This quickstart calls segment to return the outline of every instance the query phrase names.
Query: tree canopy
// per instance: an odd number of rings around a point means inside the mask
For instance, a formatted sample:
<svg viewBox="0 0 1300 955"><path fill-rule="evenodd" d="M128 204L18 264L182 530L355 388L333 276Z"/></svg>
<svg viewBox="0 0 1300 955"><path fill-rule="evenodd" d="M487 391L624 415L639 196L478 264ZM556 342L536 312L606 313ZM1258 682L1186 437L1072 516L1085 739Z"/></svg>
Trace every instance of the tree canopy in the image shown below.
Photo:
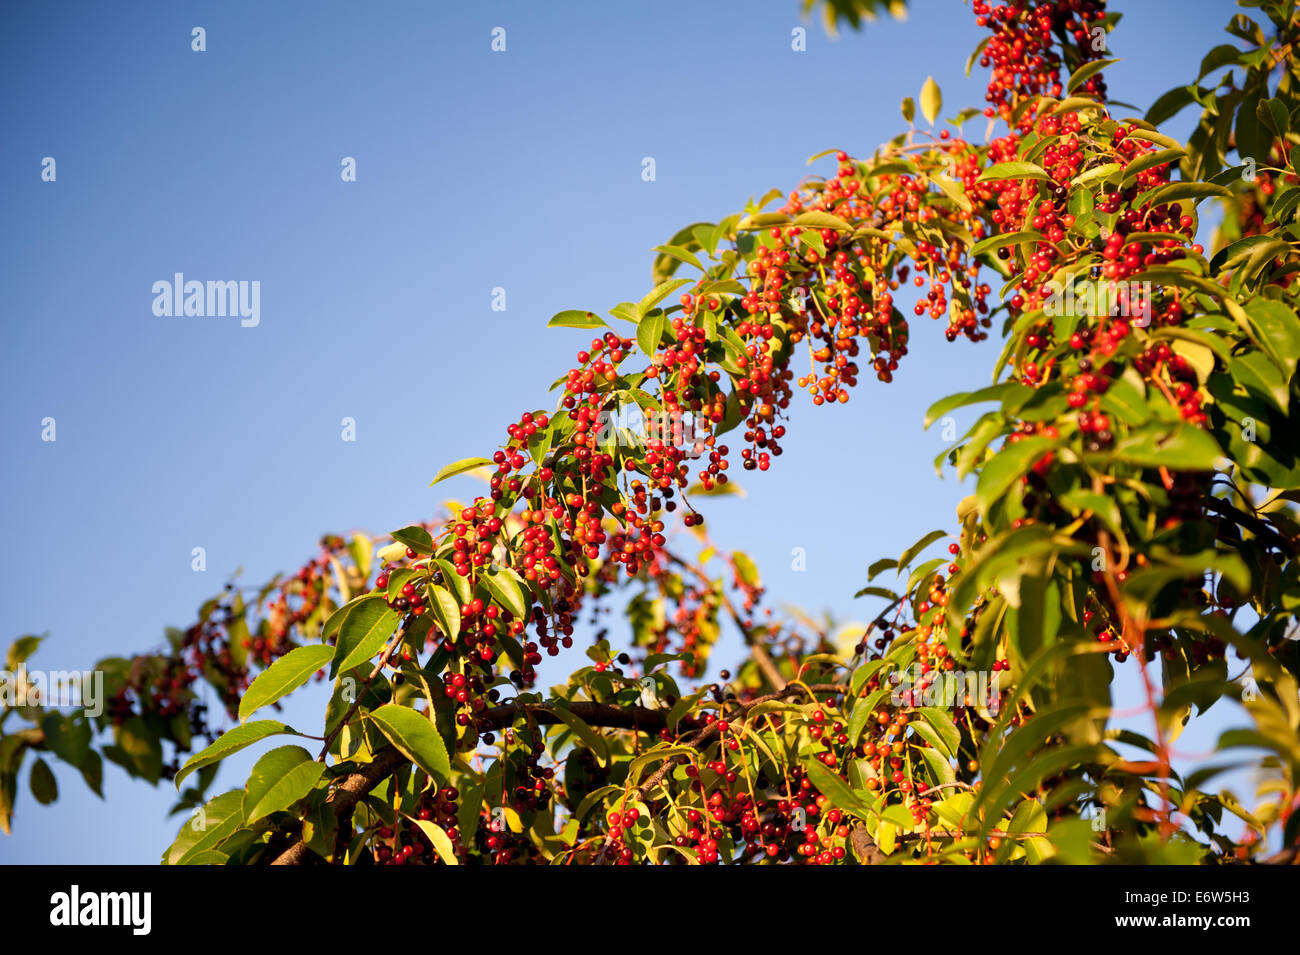
<svg viewBox="0 0 1300 955"><path fill-rule="evenodd" d="M717 223L691 223L655 249L649 292L605 310L568 309L549 320L582 343L571 366L478 455L447 465L433 481L475 470L487 478L485 493L448 513L377 538L327 536L299 571L248 590L230 584L159 652L100 660L110 702L101 716L29 700L0 714L0 825L8 830L23 766L37 802L58 797L47 759L67 761L99 792L105 758L151 784L176 786L183 822L166 864L340 863L449 864L971 863L1293 861L1300 838L1300 643L1294 637L1300 597L1300 430L1292 413L1300 346L1300 186L1292 154L1300 129L1295 4L1271 0L1244 5L1194 76L1142 111L1111 99L1104 77L1118 15L1099 0L971 0L980 41L966 67L988 73L986 103L950 114L933 79L902 104L903 132L866 157L830 150L813 157L821 174L771 192ZM935 400L927 427L972 404L988 408L934 463L976 483L949 526L868 565L860 594L883 608L848 641L816 621L772 610L756 563L709 535L708 499L729 492L735 466L762 481L799 414L824 413L905 373L913 324L929 317L950 342L994 339L989 386ZM1215 760L1177 773L1170 753L1184 726L1224 699L1240 700L1247 723L1222 733ZM314 679L333 687L321 726L293 728L274 718L276 703ZM1124 665L1140 671L1150 734L1117 728L1112 677ZM1249 806L1214 784L1235 752L1265 776ZM244 784L213 794L223 758L254 744L265 749ZM833 1L817 7L831 25L851 26L902 5ZM711 682L702 679L724 626L741 633L747 653ZM25 681L41 640L24 636L8 650L8 691ZM588 665L561 676L544 661L589 636ZM1200 116L1185 144L1158 128L1187 108ZM613 606L625 613L630 642L612 639L597 614ZM214 688L227 713L206 713L198 685Z"/></svg>

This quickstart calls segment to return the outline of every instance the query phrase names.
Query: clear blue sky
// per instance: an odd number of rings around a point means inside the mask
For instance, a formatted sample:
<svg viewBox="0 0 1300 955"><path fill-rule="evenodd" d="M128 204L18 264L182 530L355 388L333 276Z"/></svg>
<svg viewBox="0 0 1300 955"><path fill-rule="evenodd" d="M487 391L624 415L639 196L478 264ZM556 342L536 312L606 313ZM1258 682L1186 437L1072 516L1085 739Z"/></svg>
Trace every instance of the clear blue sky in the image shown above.
<svg viewBox="0 0 1300 955"><path fill-rule="evenodd" d="M250 584L299 566L323 532L386 531L433 515L448 493L473 493L473 483L426 487L445 462L494 450L517 414L555 400L546 390L589 335L544 327L563 308L601 309L648 292L651 250L689 221L715 221L776 185L787 190L809 172L806 157L831 146L866 153L902 128L898 105L932 73L943 89L946 116L982 102L983 79L962 69L980 34L965 4L918 0L907 23L880 22L834 41L809 23L807 53L791 52L797 1L542 4L496 0L483 3L7 3L0 15L0 200L4 205L0 444L4 448L0 639L51 632L34 665L61 670L158 645L165 625L183 625L238 567ZM800 407L776 468L708 512L715 539L757 558L773 600L865 619L870 607L851 599L872 559L896 554L930 528L951 526L961 487L933 474L940 434L921 430L922 411L940 395L986 383L997 344L950 343L920 318L911 353L892 386L865 381L844 408ZM43 809L23 789L11 839L0 838L0 862L155 862L180 823L163 817L174 793L131 781L110 765L101 803L60 763L61 801ZM1190 80L1233 10L1228 2L1134 1L1110 44L1124 61L1106 72L1112 96L1144 108L1169 86ZM260 281L261 325L244 329L235 318L156 318L151 285L178 272L196 279ZM291 702L287 719L315 733L319 699ZM252 755L223 771L215 791L242 784ZM507 29L507 52L490 51L490 30ZM207 573L190 570L194 546L207 548ZM340 161L355 156L358 182L342 182ZM339 439L343 416L356 418L357 442ZM791 548L806 548L807 572L791 571ZM1182 740L1185 749L1210 749L1215 733ZM41 442L41 420L56 418L57 442ZM207 52L191 51L192 27L205 27ZM506 288L507 311L490 310L492 288ZM57 160L57 182L40 180L45 156ZM656 158L657 181L641 181L644 156Z"/></svg>

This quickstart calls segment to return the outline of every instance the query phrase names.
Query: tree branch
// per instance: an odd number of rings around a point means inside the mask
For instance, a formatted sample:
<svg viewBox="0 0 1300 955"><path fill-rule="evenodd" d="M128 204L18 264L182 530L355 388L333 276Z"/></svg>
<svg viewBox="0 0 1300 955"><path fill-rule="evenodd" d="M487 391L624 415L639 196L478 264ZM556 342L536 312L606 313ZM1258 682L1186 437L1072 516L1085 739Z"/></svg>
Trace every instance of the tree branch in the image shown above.
<svg viewBox="0 0 1300 955"><path fill-rule="evenodd" d="M389 746L377 751L374 759L346 778L342 784L327 797L326 805L332 806L340 831L351 826L352 815L358 802L362 799L385 778L409 761L397 748ZM300 838L273 861L272 865L298 865L309 861L314 854Z"/></svg>
<svg viewBox="0 0 1300 955"><path fill-rule="evenodd" d="M326 804L332 806L340 831L349 830L356 805L385 778L410 761L394 747L388 746L378 750L373 760L347 776L327 799ZM592 702L576 702L567 709L594 728L627 729L653 733L665 727L667 710L654 710L640 706L624 707ZM557 706L516 702L491 708L477 718L477 727L499 729L526 715L540 725L554 725L564 721L556 715ZM742 715L760 703L804 693L843 693L847 688L839 684L812 685L792 684L780 691L755 698L741 706ZM302 865L319 858L300 838L274 860L272 865ZM699 749L718 733L715 721L696 731L684 742ZM642 788L642 798L660 781L675 761L670 758Z"/></svg>
<svg viewBox="0 0 1300 955"><path fill-rule="evenodd" d="M563 708L593 727L638 730L654 734L666 726L666 710L654 710L640 706L625 707L593 702L575 702ZM562 708L555 705L514 702L490 708L475 718L480 731L502 728L511 725L518 719L526 715L534 722L543 725L553 725L565 722L554 712Z"/></svg>
<svg viewBox="0 0 1300 955"><path fill-rule="evenodd" d="M762 703L807 693L845 693L848 688L841 684L821 684L810 686L802 684L787 684L783 689L757 697L740 706L740 718L744 718L752 708ZM644 801L650 793L680 761L681 757L666 759L654 774L645 781L638 789L637 798ZM718 735L718 722L714 721L704 726L681 743L699 750Z"/></svg>
<svg viewBox="0 0 1300 955"><path fill-rule="evenodd" d="M1297 555L1296 543L1286 537L1276 528L1266 521L1241 510L1225 499L1206 495L1204 503L1206 509L1251 530L1263 541L1276 547L1288 556L1293 557Z"/></svg>

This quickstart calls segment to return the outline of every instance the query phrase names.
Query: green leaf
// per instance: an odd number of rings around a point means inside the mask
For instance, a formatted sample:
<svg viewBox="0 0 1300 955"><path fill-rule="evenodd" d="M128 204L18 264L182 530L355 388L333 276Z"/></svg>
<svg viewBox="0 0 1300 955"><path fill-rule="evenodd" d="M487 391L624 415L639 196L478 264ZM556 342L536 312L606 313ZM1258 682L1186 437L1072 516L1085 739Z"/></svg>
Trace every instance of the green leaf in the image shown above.
<svg viewBox="0 0 1300 955"><path fill-rule="evenodd" d="M752 231L764 229L773 226L790 224L791 218L783 213L775 213L769 212L750 215L741 220L736 227L738 231Z"/></svg>
<svg viewBox="0 0 1300 955"><path fill-rule="evenodd" d="M434 779L445 782L450 772L450 763L447 751L440 734L427 716L407 707L395 704L386 704L367 714L366 718L372 721L397 749Z"/></svg>
<svg viewBox="0 0 1300 955"><path fill-rule="evenodd" d="M86 753L78 768L88 788L100 798L104 798L102 787L103 779L103 759L98 751L91 750Z"/></svg>
<svg viewBox="0 0 1300 955"><path fill-rule="evenodd" d="M371 594L363 594L355 597L333 611L326 620L322 628L321 638L322 642L328 642L338 631L347 616L357 604L368 599L374 599L375 595Z"/></svg>
<svg viewBox="0 0 1300 955"><path fill-rule="evenodd" d="M887 856L892 855L897 846L898 827L895 823L882 821L878 826L876 834L877 846L882 853Z"/></svg>
<svg viewBox="0 0 1300 955"><path fill-rule="evenodd" d="M1267 221L1281 223L1285 223L1300 203L1300 187L1292 187L1279 194L1270 205Z"/></svg>
<svg viewBox="0 0 1300 955"><path fill-rule="evenodd" d="M228 756L250 745L268 737L281 734L300 735L297 731L285 724L274 720L259 720L237 726L224 733L206 748L190 757L175 777L174 782L178 790L183 780L191 773L206 766L219 762Z"/></svg>
<svg viewBox="0 0 1300 955"><path fill-rule="evenodd" d="M1194 426L1179 422L1175 423L1155 423L1141 429L1115 445L1113 455L1118 459L1146 467L1166 467L1173 470L1194 471L1214 471L1223 454L1215 440L1206 432Z"/></svg>
<svg viewBox="0 0 1300 955"><path fill-rule="evenodd" d="M1144 205L1148 203L1155 206L1188 199L1198 200L1211 197L1230 195L1229 191L1221 186L1204 182L1175 182L1153 189L1139 197L1134 205Z"/></svg>
<svg viewBox="0 0 1300 955"><path fill-rule="evenodd" d="M958 207L968 212L974 207L960 182L946 175L939 175L933 180L947 197Z"/></svg>
<svg viewBox="0 0 1300 955"><path fill-rule="evenodd" d="M1238 384L1249 392L1272 404L1285 414L1288 410L1289 398L1289 386L1274 363L1263 352L1252 352L1229 360L1227 364L1227 369L1230 375Z"/></svg>
<svg viewBox="0 0 1300 955"><path fill-rule="evenodd" d="M915 101L910 97L904 97L901 102L901 112L904 119L909 125L913 123L915 115Z"/></svg>
<svg viewBox="0 0 1300 955"><path fill-rule="evenodd" d="M431 585L429 606L443 633L447 637L454 640L459 633L461 621L460 606L454 596L444 587L436 585Z"/></svg>
<svg viewBox="0 0 1300 955"><path fill-rule="evenodd" d="M394 532L392 536L394 540L404 544L418 554L429 555L434 552L432 538L426 529L417 525L413 525Z"/></svg>
<svg viewBox="0 0 1300 955"><path fill-rule="evenodd" d="M420 579L421 573L418 569L410 567L402 567L389 571L387 584L384 593L389 603L404 595L403 590L408 583L415 587ZM379 597L378 592L369 596ZM375 601L370 601L372 607Z"/></svg>
<svg viewBox="0 0 1300 955"><path fill-rule="evenodd" d="M1104 163L1086 170L1075 178L1072 182L1072 186L1079 186L1100 179L1104 179L1123 170L1123 166L1117 163Z"/></svg>
<svg viewBox="0 0 1300 955"><path fill-rule="evenodd" d="M1101 401L1102 409L1124 423L1130 425L1139 425L1145 423L1151 415L1151 407L1138 387L1126 378L1117 378L1103 395Z"/></svg>
<svg viewBox="0 0 1300 955"><path fill-rule="evenodd" d="M35 761L30 772L29 783L32 794L40 805L49 805L56 801L58 796L58 787L56 779L51 769L44 759L38 757Z"/></svg>
<svg viewBox="0 0 1300 955"><path fill-rule="evenodd" d="M864 178L869 179L884 176L896 176L902 173L912 174L918 172L915 162L906 158L892 158L870 165L863 163ZM889 233L878 231L872 233L880 237L888 237Z"/></svg>
<svg viewBox="0 0 1300 955"><path fill-rule="evenodd" d="M369 536L362 534L358 534L353 537L348 546L355 565L363 579L368 577L370 572L373 552L373 544Z"/></svg>
<svg viewBox="0 0 1300 955"><path fill-rule="evenodd" d="M1087 511L1091 512L1113 532L1122 531L1120 509L1113 497L1080 489L1075 489L1060 496L1060 501L1073 515L1077 516Z"/></svg>
<svg viewBox="0 0 1300 955"><path fill-rule="evenodd" d="M65 762L80 768L89 754L93 735L89 719L74 714L66 716L57 712L49 712L41 722L41 727L45 734L46 740L45 744L49 751Z"/></svg>
<svg viewBox="0 0 1300 955"><path fill-rule="evenodd" d="M12 834L11 824L12 814L16 797L17 773L10 770L2 770L0 774L0 832L7 836Z"/></svg>
<svg viewBox="0 0 1300 955"><path fill-rule="evenodd" d="M678 263L682 262L692 265L704 273L705 267L691 251L681 246L669 244L654 247L653 251L659 252L660 256L656 258L654 277L657 284L668 279L677 267Z"/></svg>
<svg viewBox="0 0 1300 955"><path fill-rule="evenodd" d="M917 711L919 716L934 730L947 756L954 758L957 754L961 737L960 732L949 714L943 710L935 707L922 707Z"/></svg>
<svg viewBox="0 0 1300 955"><path fill-rule="evenodd" d="M255 711L276 701L305 684L310 677L328 663L334 654L334 648L327 645L311 645L296 648L277 660L254 680L240 701L239 716L242 723Z"/></svg>
<svg viewBox="0 0 1300 955"><path fill-rule="evenodd" d="M933 125L942 107L942 94L939 86L930 75L923 86L920 96L920 105L922 113L929 124Z"/></svg>
<svg viewBox="0 0 1300 955"><path fill-rule="evenodd" d="M1191 86L1180 86L1170 90L1158 97L1147 112L1144 120L1153 125L1159 125L1171 118L1188 105L1194 102Z"/></svg>
<svg viewBox="0 0 1300 955"><path fill-rule="evenodd" d="M389 607L385 595L375 593L367 595L368 599L358 602L343 620L339 630L336 646L329 649L334 664L331 668L331 676L339 672L345 672L367 661L382 649L401 621L402 615Z"/></svg>
<svg viewBox="0 0 1300 955"><path fill-rule="evenodd" d="M885 558L881 558L871 564L868 569L868 581L872 580L876 576L884 571L899 566L896 560Z"/></svg>
<svg viewBox="0 0 1300 955"><path fill-rule="evenodd" d="M164 854L163 862L170 865L189 864L205 857L205 851L217 847L239 828L243 821L244 790L236 789L222 794L207 802L196 814L183 825L177 838Z"/></svg>
<svg viewBox="0 0 1300 955"><path fill-rule="evenodd" d="M1042 167L1030 162L1020 161L1009 161L996 164L983 172L977 181L981 182L1014 179L1025 179L1050 180L1050 176Z"/></svg>
<svg viewBox="0 0 1300 955"><path fill-rule="evenodd" d="M1217 69L1227 65L1238 63L1243 51L1230 44L1221 44L1210 50L1202 60L1199 72L1197 77L1198 81Z"/></svg>
<svg viewBox="0 0 1300 955"><path fill-rule="evenodd" d="M855 700L849 728L850 745L856 745L857 735L853 732L856 724L858 735L874 711L876 702L893 693L893 687L885 683L871 697ZM889 658L879 658L861 664L852 674L850 681L851 696L856 699L861 690L875 674L887 668L897 666L897 661Z"/></svg>
<svg viewBox="0 0 1300 955"><path fill-rule="evenodd" d="M1093 61L1085 64L1071 75L1066 87L1067 93L1073 93L1092 77L1114 63L1119 61L1115 59Z"/></svg>
<svg viewBox="0 0 1300 955"><path fill-rule="evenodd" d="M835 806L843 811L851 813L864 821L877 815L874 806L865 802L837 775L816 759L810 759L804 763L807 774L815 787Z"/></svg>
<svg viewBox="0 0 1300 955"><path fill-rule="evenodd" d="M17 670L36 650L45 637L41 636L27 635L19 638L9 648L6 658L6 669L12 672Z"/></svg>
<svg viewBox="0 0 1300 955"><path fill-rule="evenodd" d="M1006 831L1011 834L1019 834L1027 832L1041 832L1046 830L1048 823L1048 817L1042 806L1036 799L1030 798L1021 803L1014 813Z"/></svg>
<svg viewBox="0 0 1300 955"><path fill-rule="evenodd" d="M990 401L1002 401L1005 407L1017 398L1028 398L1034 390L1018 381L1006 381L971 392L958 393L939 400L927 410L923 425L927 429L940 417L957 408Z"/></svg>
<svg viewBox="0 0 1300 955"><path fill-rule="evenodd" d="M643 353L648 357L652 357L657 353L659 344L662 338L667 319L665 314L662 310L654 309L640 320L637 330L637 343Z"/></svg>
<svg viewBox="0 0 1300 955"><path fill-rule="evenodd" d="M551 318L547 327L563 327L586 328L608 327L607 323L593 312L580 310L566 310L558 313Z"/></svg>
<svg viewBox="0 0 1300 955"><path fill-rule="evenodd" d="M1042 241L1042 234L1036 231L1022 231L1020 232L990 236L976 243L971 250L971 254L974 256L993 251L1003 247L1029 242L1037 242Z"/></svg>
<svg viewBox="0 0 1300 955"><path fill-rule="evenodd" d="M479 457L475 458L466 458L448 465L440 470L429 486L433 486L450 477L454 476L483 467L495 467L494 462L485 458Z"/></svg>
<svg viewBox="0 0 1300 955"><path fill-rule="evenodd" d="M993 502L1009 490L1016 481L1023 477L1033 464L1056 445L1056 441L1045 437L1033 436L1003 447L985 465L979 477L975 494L978 508L984 514Z"/></svg>
<svg viewBox="0 0 1300 955"><path fill-rule="evenodd" d="M968 59L965 68L965 76L970 77L974 65L992 38L989 36L982 38L973 50Z"/></svg>
<svg viewBox="0 0 1300 955"><path fill-rule="evenodd" d="M1300 355L1300 321L1294 311L1282 302L1263 298L1255 298L1245 304L1244 308L1261 342L1272 357L1288 372L1293 372Z"/></svg>
<svg viewBox="0 0 1300 955"><path fill-rule="evenodd" d="M737 574L742 582L750 587L756 587L760 585L760 578L757 566L747 554L736 550L732 555L732 560Z"/></svg>
<svg viewBox="0 0 1300 955"><path fill-rule="evenodd" d="M254 765L245 788L244 811L245 822L254 822L274 812L285 810L305 797L316 784L325 770L325 765L314 761L305 748L293 744L267 751Z"/></svg>
<svg viewBox="0 0 1300 955"><path fill-rule="evenodd" d="M1280 97L1262 101L1257 105L1257 115L1261 122L1272 130L1280 137L1285 137L1290 130L1288 109Z"/></svg>
<svg viewBox="0 0 1300 955"><path fill-rule="evenodd" d="M1168 267L1151 267L1131 278L1131 280L1149 281L1154 284L1171 285L1198 291L1214 297L1224 299L1224 307L1244 329L1246 321L1244 312L1231 297L1226 297L1226 289L1214 282L1185 270ZM1240 313L1239 319L1236 313Z"/></svg>
<svg viewBox="0 0 1300 955"><path fill-rule="evenodd" d="M524 582L514 571L508 568L501 568L492 572L481 574L479 578L499 605L511 612L517 620L526 620L529 604L525 597Z"/></svg>
<svg viewBox="0 0 1300 955"><path fill-rule="evenodd" d="M453 844L445 831L435 823L425 820L415 819L415 823L430 841L438 855L446 865L453 866L458 865L459 861L455 853Z"/></svg>
<svg viewBox="0 0 1300 955"><path fill-rule="evenodd" d="M1129 133L1133 138L1165 147L1167 149L1182 151L1183 146L1178 140L1152 129L1147 129L1140 127Z"/></svg>
<svg viewBox="0 0 1300 955"><path fill-rule="evenodd" d="M825 229L832 229L842 232L853 232L853 226L845 220L839 217L823 211L808 211L800 214L793 219L793 224L804 228Z"/></svg>
<svg viewBox="0 0 1300 955"><path fill-rule="evenodd" d="M473 845L474 836L478 826L484 799L485 784L482 777L472 774L466 774L458 778L461 796L457 810L457 825L461 832L462 844Z"/></svg>
<svg viewBox="0 0 1300 955"><path fill-rule="evenodd" d="M1185 150L1168 148L1137 156L1125 166L1122 183L1126 186L1134 180L1139 173L1167 163L1174 163L1180 161L1186 154Z"/></svg>
<svg viewBox="0 0 1300 955"><path fill-rule="evenodd" d="M549 707L549 711L569 727L599 761L600 765L605 766L608 762L609 756L607 743L604 738L597 733L583 720L562 706Z"/></svg>
<svg viewBox="0 0 1300 955"><path fill-rule="evenodd" d="M622 302L610 308L609 313L615 318L635 324L637 320L635 303L627 302ZM663 280L657 279L656 283Z"/></svg>
<svg viewBox="0 0 1300 955"><path fill-rule="evenodd" d="M897 565L900 569L908 566L914 557L926 549L929 545L942 538L948 536L948 531L941 529L936 529L927 534L910 547L905 550L898 560Z"/></svg>
<svg viewBox="0 0 1300 955"><path fill-rule="evenodd" d="M156 729L151 729L140 716L133 716L115 728L116 745L126 760L115 760L132 772L144 778L152 784L156 784L161 775L162 763L162 751L161 740ZM105 754L112 756L107 748Z"/></svg>
<svg viewBox="0 0 1300 955"><path fill-rule="evenodd" d="M682 228L671 238L667 244L656 248L660 255L656 257L652 267L652 281L657 284L670 278L677 268L680 261L685 261L682 254L690 257L690 263L704 269L691 254L692 250L703 247L695 235L696 228L713 229L713 224L697 222ZM618 315L617 310L611 310L611 314ZM632 303L623 303L633 308Z"/></svg>
<svg viewBox="0 0 1300 955"><path fill-rule="evenodd" d="M472 600L472 585L468 577L463 577L457 573L452 563L445 559L437 559L434 564L442 571L443 581L455 591L455 596L462 606Z"/></svg>
<svg viewBox="0 0 1300 955"><path fill-rule="evenodd" d="M692 279L670 279L659 284L636 305L638 320L643 319L648 312L675 290L683 286L691 283Z"/></svg>

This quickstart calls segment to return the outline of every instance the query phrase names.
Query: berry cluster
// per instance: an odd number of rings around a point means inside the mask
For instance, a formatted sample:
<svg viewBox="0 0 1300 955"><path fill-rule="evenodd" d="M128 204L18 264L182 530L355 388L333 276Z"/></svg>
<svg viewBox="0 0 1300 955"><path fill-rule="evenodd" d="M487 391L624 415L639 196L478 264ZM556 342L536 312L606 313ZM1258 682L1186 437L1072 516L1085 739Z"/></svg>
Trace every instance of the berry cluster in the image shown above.
<svg viewBox="0 0 1300 955"><path fill-rule="evenodd" d="M457 819L457 801L460 793L452 786L444 786L435 793L422 795L414 818L401 818L395 826L384 825L377 828L371 848L376 862L381 865L435 864L440 857L428 834L416 821L433 823L444 832L456 857L463 860L468 854L468 848L462 844Z"/></svg>
<svg viewBox="0 0 1300 955"><path fill-rule="evenodd" d="M1105 4L1099 0L1014 0L997 6L987 0L975 0L972 7L978 26L990 28L992 34L980 57L980 65L992 70L986 96L986 117L999 116L1009 121L1017 102L1045 95L1059 98L1063 90L1060 74L1063 63L1059 49L1066 37L1073 41L1068 50L1079 65L1100 58L1105 48L1104 33ZM1088 79L1077 93L1104 99L1107 90L1099 73Z"/></svg>

